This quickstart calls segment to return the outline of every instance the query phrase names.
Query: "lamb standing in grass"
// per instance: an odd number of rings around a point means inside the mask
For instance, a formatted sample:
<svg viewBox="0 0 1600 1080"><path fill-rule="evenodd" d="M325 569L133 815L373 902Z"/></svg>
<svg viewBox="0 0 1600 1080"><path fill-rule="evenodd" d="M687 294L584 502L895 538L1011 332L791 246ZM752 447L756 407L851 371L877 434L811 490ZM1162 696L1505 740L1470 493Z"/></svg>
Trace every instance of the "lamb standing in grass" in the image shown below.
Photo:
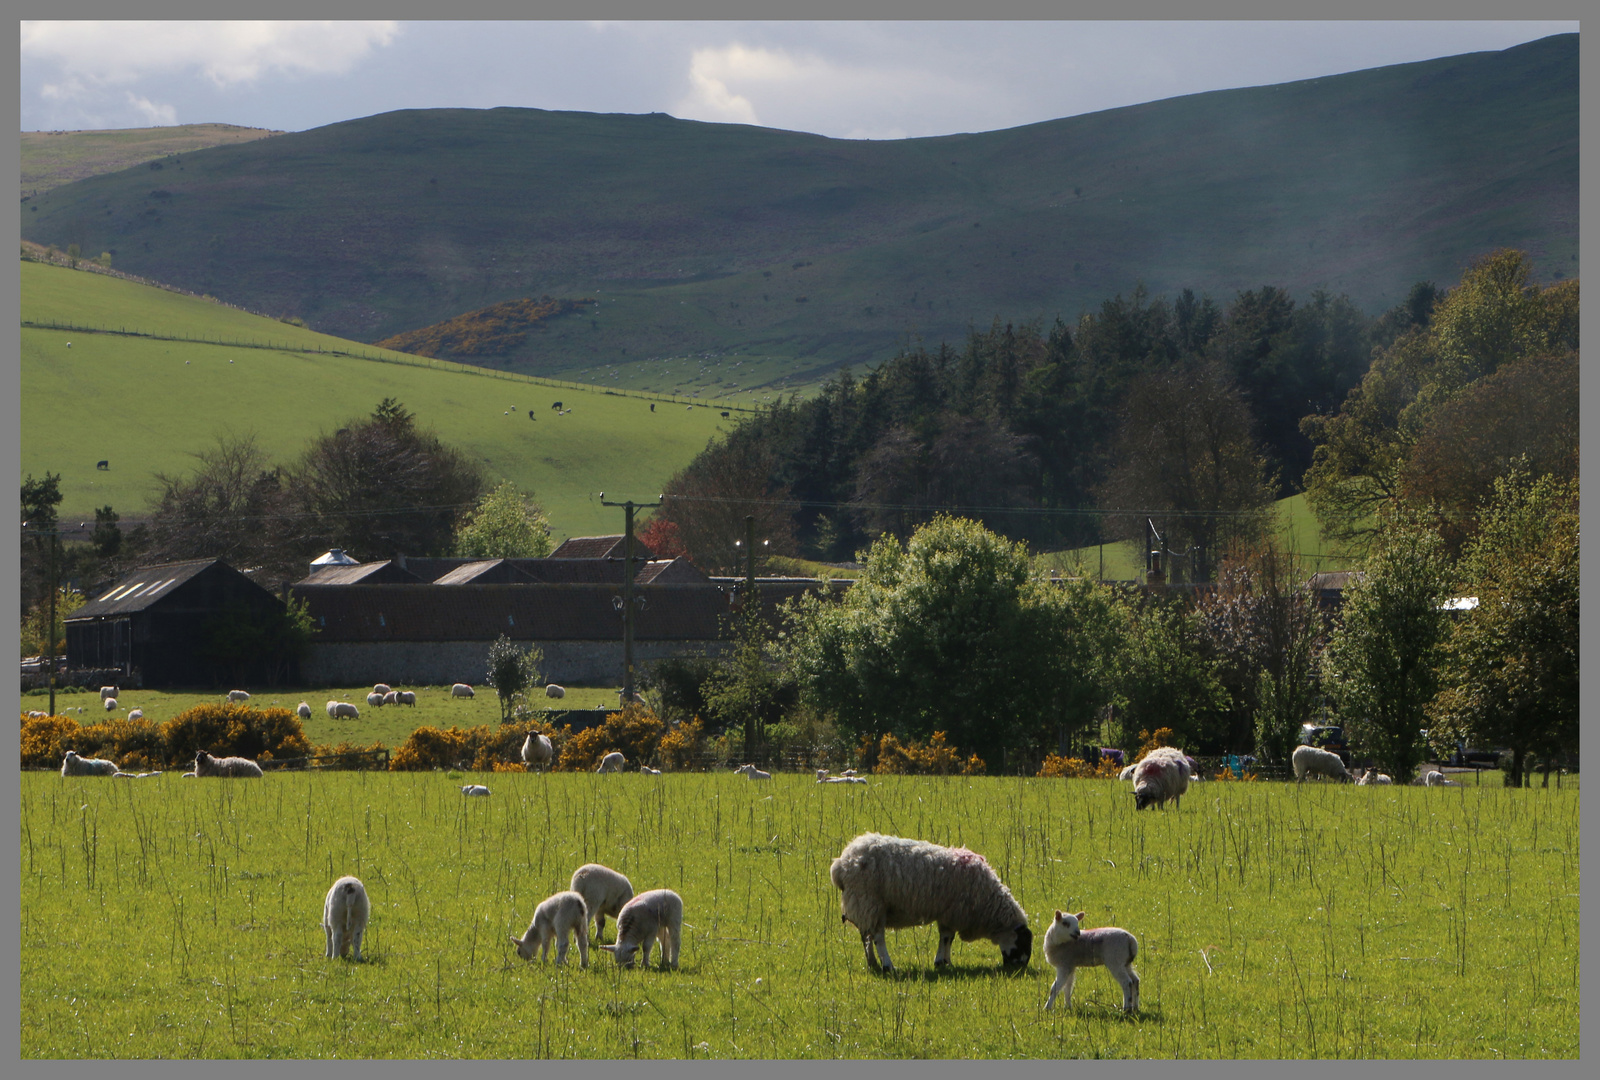
<svg viewBox="0 0 1600 1080"><path fill-rule="evenodd" d="M553 756L553 745L548 737L541 733L535 732L529 732L521 749L521 757L525 766L544 766L549 764Z"/></svg>
<svg viewBox="0 0 1600 1080"><path fill-rule="evenodd" d="M1424 783L1426 787L1445 786L1459 786L1447 779L1443 773L1436 770L1431 770L1424 776Z"/></svg>
<svg viewBox="0 0 1600 1080"><path fill-rule="evenodd" d="M230 690L227 695L227 700L231 703L239 703L248 702L251 696L248 692L241 690Z"/></svg>
<svg viewBox="0 0 1600 1080"><path fill-rule="evenodd" d="M1104 965L1123 990L1123 1012L1131 1012L1139 1009L1139 978L1130 965L1139 951L1135 936L1123 929L1111 927L1082 930L1079 925L1085 914L1069 915L1057 910L1044 939L1044 957L1056 969L1056 978L1050 989L1045 1008L1050 1009L1059 991L1063 993L1064 1006L1070 1008L1076 968Z"/></svg>
<svg viewBox="0 0 1600 1080"><path fill-rule="evenodd" d="M621 968L633 968L635 951L641 949L640 966L648 967L652 944L658 939L661 944L661 967L677 970L679 963L683 907L681 897L670 889L657 889L640 894L624 905L617 918L618 934L615 944L598 946L613 954Z"/></svg>
<svg viewBox="0 0 1600 1080"><path fill-rule="evenodd" d="M1317 775L1348 782L1351 778L1339 756L1332 752L1308 745L1301 745L1296 747L1291 756L1292 765L1297 783L1304 782L1308 775Z"/></svg>
<svg viewBox="0 0 1600 1080"><path fill-rule="evenodd" d="M1141 810L1152 805L1162 805L1169 800L1173 801L1175 809L1181 806L1181 795L1187 791L1189 779L1188 769L1180 756L1175 757L1154 751L1136 764L1133 779L1136 810Z"/></svg>
<svg viewBox="0 0 1600 1080"><path fill-rule="evenodd" d="M626 763L623 753L612 751L603 757L596 771L598 773L615 773L620 772Z"/></svg>
<svg viewBox="0 0 1600 1080"><path fill-rule="evenodd" d="M604 921L607 914L616 917L624 906L634 897L634 890L628 878L617 871L601 864L588 863L574 871L568 888L583 897L589 914L595 919L595 940L597 944L602 940Z"/></svg>
<svg viewBox="0 0 1600 1080"><path fill-rule="evenodd" d="M830 866L830 879L841 892L841 918L859 929L869 968L893 971L885 940L885 930L937 923L940 941L935 958L935 966L949 965L951 944L958 933L965 942L986 937L1001 949L1004 966L1026 966L1031 955L1032 937L1024 911L982 856L964 848L949 848L922 841L865 833L851 840Z"/></svg>
<svg viewBox="0 0 1600 1080"><path fill-rule="evenodd" d="M361 961L361 943L370 915L370 902L363 883L353 876L345 876L338 879L329 890L325 900L323 923L326 939L325 958L353 956L354 961Z"/></svg>
<svg viewBox="0 0 1600 1080"><path fill-rule="evenodd" d="M581 967L586 967L589 942L587 930L588 911L583 897L575 891L568 890L554 894L538 905L528 928L521 938L510 938L522 959L531 961L537 949L541 961L547 958L551 941L556 943L556 961L558 965L565 963L570 936L576 936L579 950Z"/></svg>
<svg viewBox="0 0 1600 1080"><path fill-rule="evenodd" d="M114 762L106 759L88 758L81 757L74 751L68 750L64 757L61 770L61 776L114 776L119 770Z"/></svg>
<svg viewBox="0 0 1600 1080"><path fill-rule="evenodd" d="M259 778L263 777L263 771L255 761L242 757L227 757L217 758L205 751L199 751L195 757L194 770L197 777L216 777Z"/></svg>

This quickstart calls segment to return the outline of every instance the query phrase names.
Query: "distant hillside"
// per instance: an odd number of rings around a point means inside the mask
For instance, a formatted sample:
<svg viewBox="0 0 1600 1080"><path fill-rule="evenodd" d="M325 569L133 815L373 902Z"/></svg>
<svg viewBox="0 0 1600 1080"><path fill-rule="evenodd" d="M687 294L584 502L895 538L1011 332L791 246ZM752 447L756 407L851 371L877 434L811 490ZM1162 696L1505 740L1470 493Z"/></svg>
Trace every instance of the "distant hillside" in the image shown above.
<svg viewBox="0 0 1600 1080"><path fill-rule="evenodd" d="M506 302L468 313L435 325L399 334L374 343L378 347L434 358L489 357L502 355L524 345L531 331L556 316L582 310L583 305L595 303L590 299L570 300L545 297L539 300L527 298Z"/></svg>
<svg viewBox="0 0 1600 1080"><path fill-rule="evenodd" d="M1220 300L1269 282L1303 298L1317 287L1348 294L1370 314L1396 304L1415 280L1455 281L1469 258L1501 245L1528 251L1543 281L1577 273L1578 169L1578 36L1565 34L1513 48L1286 84L1201 94L993 132L893 141L852 141L738 125L525 109L402 111L185 155L154 177L145 167L68 184L22 206L23 237L113 255L117 267L258 310L297 315L323 331L372 342L512 299L541 295L597 298L590 318L559 320L496 365L618 386L675 386L687 374L705 391L745 400L816 380L835 366L881 360L910 338L956 340L991 321L1065 318L1142 283L1156 296L1191 288Z"/></svg>
<svg viewBox="0 0 1600 1080"><path fill-rule="evenodd" d="M193 124L177 126L133 129L21 132L21 194L24 198L35 197L66 183L143 164L152 171L164 171L161 159L211 147L253 141L283 132L225 124Z"/></svg>

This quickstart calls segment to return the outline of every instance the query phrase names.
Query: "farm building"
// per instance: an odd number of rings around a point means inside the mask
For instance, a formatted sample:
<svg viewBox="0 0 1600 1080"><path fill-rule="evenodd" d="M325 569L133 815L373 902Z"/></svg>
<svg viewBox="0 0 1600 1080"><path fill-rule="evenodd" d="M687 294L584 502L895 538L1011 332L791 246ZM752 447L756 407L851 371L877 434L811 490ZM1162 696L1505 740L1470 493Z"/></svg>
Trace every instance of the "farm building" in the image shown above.
<svg viewBox="0 0 1600 1080"><path fill-rule="evenodd" d="M223 674L205 656L211 635L207 625L224 616L256 617L264 626L283 617L284 605L276 596L218 558L148 566L128 575L65 618L68 669L119 670L126 685L154 688L213 685Z"/></svg>

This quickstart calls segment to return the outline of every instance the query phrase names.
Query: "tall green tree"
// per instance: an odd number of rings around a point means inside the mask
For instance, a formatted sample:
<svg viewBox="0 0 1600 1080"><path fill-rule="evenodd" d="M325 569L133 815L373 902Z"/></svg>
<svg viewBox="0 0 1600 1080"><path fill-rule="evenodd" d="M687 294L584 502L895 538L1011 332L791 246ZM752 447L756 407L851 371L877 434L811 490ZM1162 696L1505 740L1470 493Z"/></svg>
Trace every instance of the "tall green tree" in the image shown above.
<svg viewBox="0 0 1600 1080"><path fill-rule="evenodd" d="M1441 539L1417 512L1401 509L1388 517L1361 572L1345 593L1342 615L1331 635L1323 663L1323 681L1337 705L1353 744L1374 755L1383 771L1400 780L1413 777L1427 750L1422 731L1428 723L1428 709L1438 690L1449 623L1443 605L1450 595L1450 569Z"/></svg>
<svg viewBox="0 0 1600 1080"><path fill-rule="evenodd" d="M511 481L504 481L479 499L476 507L463 518L456 530L454 547L457 555L480 558L542 558L549 555L553 547L548 520L542 508L530 498L522 495Z"/></svg>
<svg viewBox="0 0 1600 1080"><path fill-rule="evenodd" d="M513 698L538 684L541 678L542 649L534 643L522 648L502 633L491 646L487 659L486 682L497 691L503 724L511 719L513 711Z"/></svg>
<svg viewBox="0 0 1600 1080"><path fill-rule="evenodd" d="M1114 734L1121 747L1138 746L1138 733L1171 727L1183 749L1193 752L1218 752L1230 748L1226 744L1229 699L1197 613L1180 598L1137 592L1124 595L1122 606L1126 624L1122 646L1116 660Z"/></svg>

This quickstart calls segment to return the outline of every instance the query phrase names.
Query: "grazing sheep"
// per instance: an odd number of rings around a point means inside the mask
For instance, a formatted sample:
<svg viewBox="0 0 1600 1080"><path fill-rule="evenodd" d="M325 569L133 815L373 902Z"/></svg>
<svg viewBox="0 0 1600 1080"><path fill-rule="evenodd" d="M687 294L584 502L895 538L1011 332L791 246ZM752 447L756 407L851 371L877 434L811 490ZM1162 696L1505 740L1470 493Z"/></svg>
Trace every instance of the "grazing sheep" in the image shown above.
<svg viewBox="0 0 1600 1080"><path fill-rule="evenodd" d="M831 865L829 877L841 893L841 920L852 923L860 933L869 968L893 971L885 940L885 930L936 923L940 934L935 966L949 965L951 944L958 933L965 942L985 937L1001 949L1003 966L1026 966L1032 952L1032 937L1024 911L982 856L964 848L949 848L923 841L866 833L851 840Z"/></svg>
<svg viewBox="0 0 1600 1080"><path fill-rule="evenodd" d="M771 780L771 774L758 769L753 764L746 764L734 769L734 772L744 775L750 780Z"/></svg>
<svg viewBox="0 0 1600 1080"><path fill-rule="evenodd" d="M616 917L624 906L635 896L630 880L617 871L598 863L587 863L574 871L568 888L583 897L588 912L595 920L596 929L594 939L597 944L602 940L604 921L607 914Z"/></svg>
<svg viewBox="0 0 1600 1080"><path fill-rule="evenodd" d="M1069 915L1057 910L1044 942L1044 957L1056 969L1056 978L1050 989L1045 1008L1050 1009L1059 991L1063 993L1064 1006L1070 1008L1076 971L1078 967L1104 966L1123 989L1123 1012L1139 1009L1139 978L1130 965L1139 951L1135 936L1121 928L1107 927L1083 930L1079 927L1085 913Z"/></svg>
<svg viewBox="0 0 1600 1080"><path fill-rule="evenodd" d="M1339 756L1333 752L1307 745L1300 745L1292 752L1291 761L1297 783L1304 781L1308 775L1317 775L1348 782L1351 778Z"/></svg>
<svg viewBox="0 0 1600 1080"><path fill-rule="evenodd" d="M115 763L106 759L84 758L69 749L64 756L61 771L61 776L114 776L119 770Z"/></svg>
<svg viewBox="0 0 1600 1080"><path fill-rule="evenodd" d="M559 699L564 698L566 692L563 686L551 683L546 685L545 690L546 698Z"/></svg>
<svg viewBox="0 0 1600 1080"><path fill-rule="evenodd" d="M1119 772L1118 780L1125 782L1132 779L1138 764L1134 764L1127 766Z"/></svg>
<svg viewBox="0 0 1600 1080"><path fill-rule="evenodd" d="M352 875L337 879L326 896L322 923L326 938L325 958L351 956L356 962L361 960L361 943L370 915L370 902L363 883Z"/></svg>
<svg viewBox="0 0 1600 1080"><path fill-rule="evenodd" d="M359 719L359 710L352 703L329 701L326 708L329 717L333 719L344 718Z"/></svg>
<svg viewBox="0 0 1600 1080"><path fill-rule="evenodd" d="M109 698L117 698L120 693L119 688L112 686L102 686L100 689L100 696L102 700Z"/></svg>
<svg viewBox="0 0 1600 1080"><path fill-rule="evenodd" d="M307 702L303 701L298 704L296 711L297 714L302 720L311 718L311 708Z"/></svg>
<svg viewBox="0 0 1600 1080"><path fill-rule="evenodd" d="M370 693L365 697L368 705L375 708L383 706L386 702L384 695L375 691Z"/></svg>
<svg viewBox="0 0 1600 1080"><path fill-rule="evenodd" d="M1447 779L1443 773L1436 770L1429 770L1424 777L1424 785L1428 787L1443 786L1459 786Z"/></svg>
<svg viewBox="0 0 1600 1080"><path fill-rule="evenodd" d="M587 930L588 912L584 897L575 891L567 890L552 895L537 906L529 926L521 938L509 938L522 959L531 961L537 949L541 962L546 958L552 941L556 943L556 964L565 964L570 936L575 936L578 944L581 967L586 967L589 942Z"/></svg>
<svg viewBox="0 0 1600 1080"><path fill-rule="evenodd" d="M240 703L249 701L251 696L248 692L236 689L228 692L227 699L230 703Z"/></svg>
<svg viewBox="0 0 1600 1080"><path fill-rule="evenodd" d="M818 783L833 784L867 784L868 780L863 777L840 776L836 777L830 777L818 781Z"/></svg>
<svg viewBox="0 0 1600 1080"><path fill-rule="evenodd" d="M454 698L474 698L474 692L471 686L466 684L456 683L451 687L451 696Z"/></svg>
<svg viewBox="0 0 1600 1080"><path fill-rule="evenodd" d="M399 696L397 691L390 690L382 696L382 703L385 705L397 705L399 702Z"/></svg>
<svg viewBox="0 0 1600 1080"><path fill-rule="evenodd" d="M379 683L374 685L373 692L383 695L388 694L392 688L387 684Z"/></svg>
<svg viewBox="0 0 1600 1080"><path fill-rule="evenodd" d="M1371 786L1388 785L1393 783L1392 777L1381 773L1375 768L1369 768L1363 772L1355 782L1358 786Z"/></svg>
<svg viewBox="0 0 1600 1080"><path fill-rule="evenodd" d="M614 751L606 754L602 759L596 771L598 773L613 773L620 772L626 763L626 759L622 753Z"/></svg>
<svg viewBox="0 0 1600 1080"><path fill-rule="evenodd" d="M464 796L485 797L490 795L490 790L487 786L474 784L472 785L464 785L460 789Z"/></svg>
<svg viewBox="0 0 1600 1080"><path fill-rule="evenodd" d="M417 701L415 692L409 691L397 691L397 702L401 705L415 706Z"/></svg>
<svg viewBox="0 0 1600 1080"><path fill-rule="evenodd" d="M198 777L211 776L229 778L261 778L264 772L255 761L241 757L227 757L217 758L205 751L198 751L195 760L194 771Z"/></svg>
<svg viewBox="0 0 1600 1080"><path fill-rule="evenodd" d="M679 963L683 907L681 897L670 889L656 889L637 895L624 905L617 917L618 935L615 944L598 946L613 954L621 968L634 967L633 953L641 948L640 966L648 967L652 944L658 939L661 944L661 967L677 970Z"/></svg>
<svg viewBox="0 0 1600 1080"><path fill-rule="evenodd" d="M521 749L521 757L525 766L538 765L548 765L553 758L553 745L548 737L541 733L535 732L529 732Z"/></svg>
<svg viewBox="0 0 1600 1080"><path fill-rule="evenodd" d="M641 765L640 770L641 774L646 775L661 775L661 770L652 768L647 765Z"/></svg>
<svg viewBox="0 0 1600 1080"><path fill-rule="evenodd" d="M1154 751L1136 764L1133 779L1136 810L1141 810L1150 805L1162 805L1169 800L1173 801L1175 808L1181 807L1181 795L1188 791L1189 773L1181 757L1160 754Z"/></svg>
<svg viewBox="0 0 1600 1080"><path fill-rule="evenodd" d="M142 709L134 708L129 713L127 719L133 721L143 719L144 715Z"/></svg>
<svg viewBox="0 0 1600 1080"><path fill-rule="evenodd" d="M118 708L118 700L114 697L103 699L103 705L106 711L113 711Z"/></svg>
<svg viewBox="0 0 1600 1080"><path fill-rule="evenodd" d="M41 719L46 717L47 713L37 710L30 710L27 715L29 719Z"/></svg>

